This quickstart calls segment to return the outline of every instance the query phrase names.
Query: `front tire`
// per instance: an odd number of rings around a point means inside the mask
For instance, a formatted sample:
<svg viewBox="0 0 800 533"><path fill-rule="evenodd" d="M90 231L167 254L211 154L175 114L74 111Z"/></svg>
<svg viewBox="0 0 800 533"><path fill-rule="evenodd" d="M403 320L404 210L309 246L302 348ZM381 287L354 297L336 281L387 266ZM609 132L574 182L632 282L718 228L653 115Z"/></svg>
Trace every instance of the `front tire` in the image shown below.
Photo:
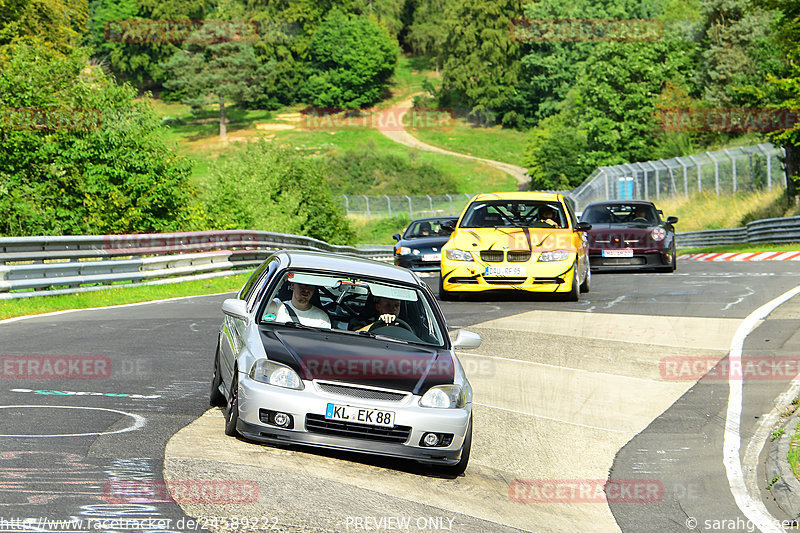
<svg viewBox="0 0 800 533"><path fill-rule="evenodd" d="M451 476L459 476L463 474L467 467L469 460L471 448L472 432L472 417L471 415L462 449L461 458L457 464L438 467L437 470L440 474Z"/></svg>
<svg viewBox="0 0 800 533"><path fill-rule="evenodd" d="M577 269L578 267L576 262L573 267L573 273L572 286L570 291L563 296L565 301L575 302L579 301L580 288L578 282Z"/></svg>
<svg viewBox="0 0 800 533"><path fill-rule="evenodd" d="M236 428L239 419L238 398L238 369L234 369L233 378L231 388L224 412L225 416L225 434L229 436L237 436L238 432Z"/></svg>
<svg viewBox="0 0 800 533"><path fill-rule="evenodd" d="M443 275L440 274L439 285L439 297L440 301L454 301L455 299L454 295L451 294L450 291L445 290L443 286Z"/></svg>
<svg viewBox="0 0 800 533"><path fill-rule="evenodd" d="M583 282L580 286L580 293L586 293L590 292L591 286L591 268L587 268L586 275Z"/></svg>

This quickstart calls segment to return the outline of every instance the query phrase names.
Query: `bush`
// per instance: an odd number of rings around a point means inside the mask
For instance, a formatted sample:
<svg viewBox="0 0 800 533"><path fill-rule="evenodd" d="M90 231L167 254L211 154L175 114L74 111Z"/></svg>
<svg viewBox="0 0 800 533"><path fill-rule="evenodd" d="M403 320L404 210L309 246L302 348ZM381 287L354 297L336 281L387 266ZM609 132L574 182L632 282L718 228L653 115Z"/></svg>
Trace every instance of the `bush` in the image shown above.
<svg viewBox="0 0 800 533"><path fill-rule="evenodd" d="M18 125L0 123L0 234L13 236L36 235L60 235L172 231L180 229L187 221L187 207L193 194L189 183L190 165L167 144L159 121L146 103L133 101L137 92L129 85L118 86L98 68L91 68L85 55L80 50L65 56L44 46L33 44L18 44L0 48L0 101L7 110L0 110L0 119L17 121ZM27 108L38 113L18 112L13 108Z"/></svg>
<svg viewBox="0 0 800 533"><path fill-rule="evenodd" d="M200 204L206 216L205 229L239 229L262 230L309 236L334 244L352 244L354 235L341 207L334 201L318 161L302 156L291 150L272 146L267 142L253 142L236 149L223 160L219 160L212 165L208 187L201 193Z"/></svg>

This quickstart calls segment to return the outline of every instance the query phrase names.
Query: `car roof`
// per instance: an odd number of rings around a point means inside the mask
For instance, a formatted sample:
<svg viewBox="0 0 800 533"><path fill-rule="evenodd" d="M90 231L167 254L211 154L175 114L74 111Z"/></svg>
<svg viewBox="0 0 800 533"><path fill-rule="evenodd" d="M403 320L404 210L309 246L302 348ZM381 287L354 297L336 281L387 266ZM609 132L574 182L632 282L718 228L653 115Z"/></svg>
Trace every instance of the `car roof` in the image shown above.
<svg viewBox="0 0 800 533"><path fill-rule="evenodd" d="M475 196L470 203L478 201L497 200L529 200L552 201L560 201L562 196L560 193L548 192L524 191L510 191L508 192L484 193Z"/></svg>
<svg viewBox="0 0 800 533"><path fill-rule="evenodd" d="M613 201L606 201L594 202L590 203L585 206L584 211L587 207L594 206L602 206L625 205L640 205L656 207L652 202L643 200L615 200Z"/></svg>
<svg viewBox="0 0 800 533"><path fill-rule="evenodd" d="M362 258L333 253L308 251L283 250L275 253L288 268L315 269L346 273L357 276L383 278L418 285L422 283L417 276L407 269L388 263Z"/></svg>

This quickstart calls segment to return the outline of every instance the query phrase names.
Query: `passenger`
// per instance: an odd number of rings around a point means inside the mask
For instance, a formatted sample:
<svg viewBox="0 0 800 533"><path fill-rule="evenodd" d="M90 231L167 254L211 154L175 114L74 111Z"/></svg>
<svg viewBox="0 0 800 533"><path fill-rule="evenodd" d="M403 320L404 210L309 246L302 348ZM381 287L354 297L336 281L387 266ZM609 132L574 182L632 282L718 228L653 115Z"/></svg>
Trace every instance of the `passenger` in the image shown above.
<svg viewBox="0 0 800 533"><path fill-rule="evenodd" d="M293 322L297 322L308 326L331 329L331 322L329 316L321 309L311 304L311 300L317 290L316 286L297 283L290 283L292 294L291 300L283 303L276 313L275 321L280 323Z"/></svg>

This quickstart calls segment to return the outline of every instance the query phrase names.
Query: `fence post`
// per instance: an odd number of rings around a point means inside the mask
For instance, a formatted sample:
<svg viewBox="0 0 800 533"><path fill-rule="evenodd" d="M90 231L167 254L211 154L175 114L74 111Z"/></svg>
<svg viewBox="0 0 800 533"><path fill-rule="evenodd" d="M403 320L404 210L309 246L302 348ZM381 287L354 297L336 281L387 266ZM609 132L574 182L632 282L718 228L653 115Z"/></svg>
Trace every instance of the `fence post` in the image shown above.
<svg viewBox="0 0 800 533"><path fill-rule="evenodd" d="M349 200L347 196L348 195L342 195L345 201L346 215L348 215L350 214L349 209Z"/></svg>
<svg viewBox="0 0 800 533"><path fill-rule="evenodd" d="M714 162L715 170L715 181L716 193L718 197L720 195L719 178L719 164L717 159L713 156L711 152L706 152L706 155Z"/></svg>
<svg viewBox="0 0 800 533"><path fill-rule="evenodd" d="M434 216L434 212L433 208L432 199L430 195L426 195L429 201L430 212L430 216Z"/></svg>
<svg viewBox="0 0 800 533"><path fill-rule="evenodd" d="M769 151L765 149L763 144L758 144L757 146L761 152L765 155L767 163L767 167L768 181L767 179L768 186L768 190L771 191L772 187L772 176L771 155Z"/></svg>
<svg viewBox="0 0 800 533"><path fill-rule="evenodd" d="M413 218L413 214L412 201L409 195L404 196L406 197L408 201L409 211L409 216L412 220Z"/></svg>
<svg viewBox="0 0 800 533"><path fill-rule="evenodd" d="M685 195L686 199L690 198L689 197L688 186L688 169L687 165L684 164L680 158L675 158L676 161L682 166L683 170L684 181Z"/></svg>
<svg viewBox="0 0 800 533"><path fill-rule="evenodd" d="M449 213L452 217L453 213L453 208L452 197L448 194L444 195L448 198L449 202Z"/></svg>
<svg viewBox="0 0 800 533"><path fill-rule="evenodd" d="M364 198L366 202L366 216L369 220L370 216L369 199L366 195L362 195Z"/></svg>
<svg viewBox="0 0 800 533"><path fill-rule="evenodd" d="M656 195L658 201L659 199L660 201L660 183L659 170L652 161L648 161L648 164L652 167L655 172Z"/></svg>
<svg viewBox="0 0 800 533"><path fill-rule="evenodd" d="M695 163L697 167L698 183L698 192L702 192L702 176L701 163L692 155L689 156L689 158Z"/></svg>
<svg viewBox="0 0 800 533"><path fill-rule="evenodd" d="M605 192L605 199L607 200L611 199L609 197L609 180L608 175L603 167L602 169L601 167L601 172L602 172L604 176Z"/></svg>
<svg viewBox="0 0 800 533"><path fill-rule="evenodd" d="M736 164L736 160L734 156L730 153L729 149L725 148L724 151L732 161L732 165L733 193L737 192L737 185Z"/></svg>
<svg viewBox="0 0 800 533"><path fill-rule="evenodd" d="M388 214L390 219L392 217L391 202L391 201L388 195L384 195L387 200Z"/></svg>
<svg viewBox="0 0 800 533"><path fill-rule="evenodd" d="M643 174L644 192L644 199L649 200L649 188L647 170L641 163L637 162L635 165L642 170Z"/></svg>

